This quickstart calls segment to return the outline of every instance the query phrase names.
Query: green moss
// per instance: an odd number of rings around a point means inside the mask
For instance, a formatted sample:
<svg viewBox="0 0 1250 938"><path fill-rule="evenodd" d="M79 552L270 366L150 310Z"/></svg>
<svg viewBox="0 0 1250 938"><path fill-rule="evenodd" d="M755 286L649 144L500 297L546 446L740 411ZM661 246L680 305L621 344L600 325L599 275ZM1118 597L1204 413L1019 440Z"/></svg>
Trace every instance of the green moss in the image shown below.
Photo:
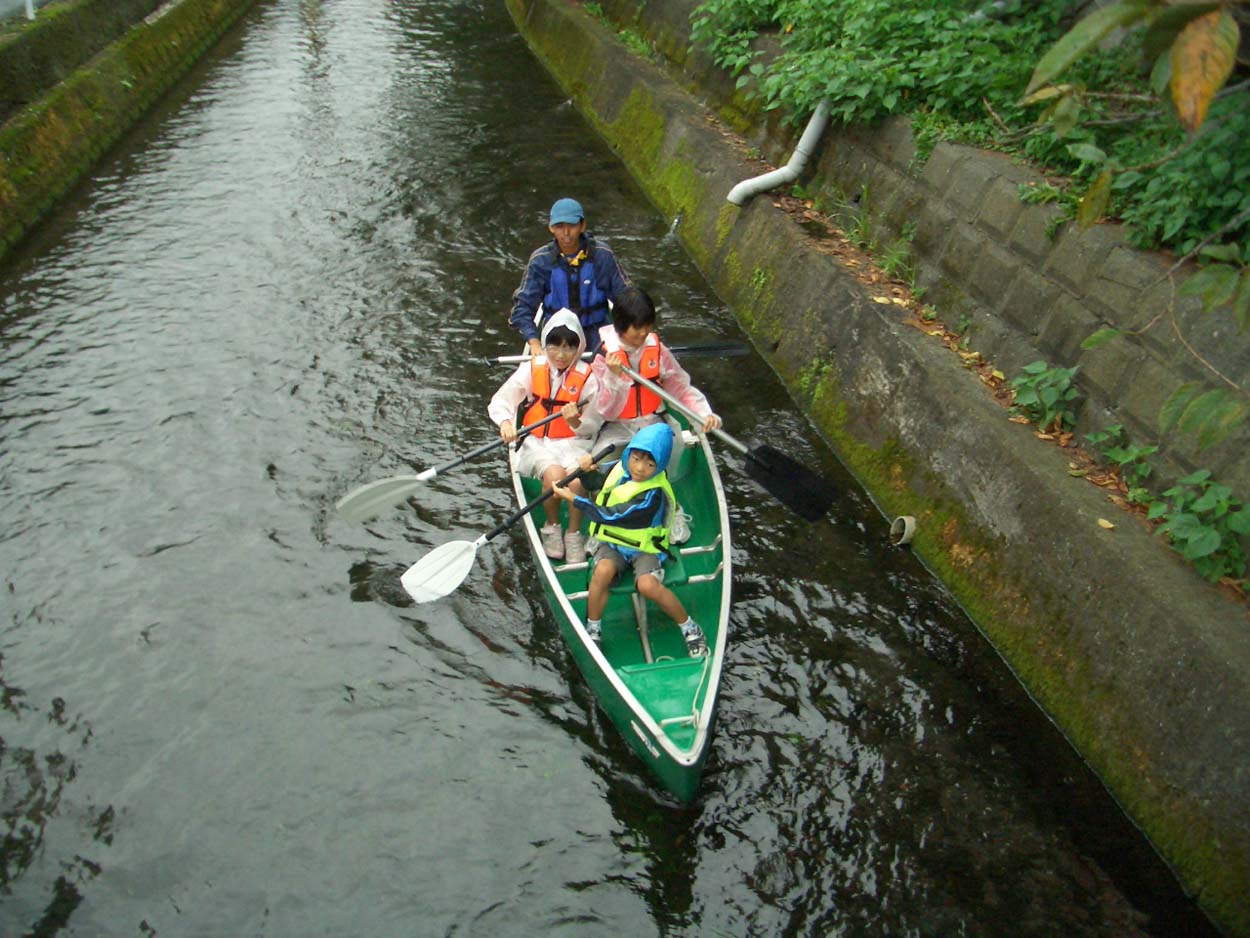
<svg viewBox="0 0 1250 938"><path fill-rule="evenodd" d="M91 166L212 43L253 4L256 0L186 0L152 23L137 26L34 103L27 106L0 129L0 216L19 219L17 225L7 225L0 253L13 244L57 202Z"/></svg>
<svg viewBox="0 0 1250 938"><path fill-rule="evenodd" d="M715 228L715 250L720 250L724 245L740 216L742 211L740 207L725 200L720 206L717 216Z"/></svg>

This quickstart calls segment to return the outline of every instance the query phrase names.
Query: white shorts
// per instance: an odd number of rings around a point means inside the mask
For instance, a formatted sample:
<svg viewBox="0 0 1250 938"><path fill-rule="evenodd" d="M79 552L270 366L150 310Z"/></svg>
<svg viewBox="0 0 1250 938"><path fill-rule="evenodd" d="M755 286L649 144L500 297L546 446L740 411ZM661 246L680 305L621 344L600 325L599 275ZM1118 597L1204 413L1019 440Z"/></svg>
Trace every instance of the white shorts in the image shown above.
<svg viewBox="0 0 1250 938"><path fill-rule="evenodd" d="M577 467L580 456L591 451L592 440L576 437L552 439L536 438L531 435L525 438L516 456L516 467L523 476L540 479L545 471L554 465L574 471Z"/></svg>

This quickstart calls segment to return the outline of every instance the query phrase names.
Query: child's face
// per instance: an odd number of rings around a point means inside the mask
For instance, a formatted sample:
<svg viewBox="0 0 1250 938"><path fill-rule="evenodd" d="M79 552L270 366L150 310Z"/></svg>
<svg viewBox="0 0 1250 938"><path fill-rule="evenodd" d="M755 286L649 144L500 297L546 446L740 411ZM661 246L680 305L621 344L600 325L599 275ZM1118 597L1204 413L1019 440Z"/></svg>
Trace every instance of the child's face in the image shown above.
<svg viewBox="0 0 1250 938"><path fill-rule="evenodd" d="M643 451L637 450L631 450L628 465L630 476L634 481L645 481L651 478L657 471L657 463L651 455Z"/></svg>
<svg viewBox="0 0 1250 938"><path fill-rule="evenodd" d="M553 343L545 345L545 351L549 362L561 371L569 367L577 355L577 347L573 345Z"/></svg>
<svg viewBox="0 0 1250 938"><path fill-rule="evenodd" d="M619 337L623 345L624 345L632 350L640 348L654 329L653 325L650 324L646 325L633 325L627 328L623 333L619 333Z"/></svg>

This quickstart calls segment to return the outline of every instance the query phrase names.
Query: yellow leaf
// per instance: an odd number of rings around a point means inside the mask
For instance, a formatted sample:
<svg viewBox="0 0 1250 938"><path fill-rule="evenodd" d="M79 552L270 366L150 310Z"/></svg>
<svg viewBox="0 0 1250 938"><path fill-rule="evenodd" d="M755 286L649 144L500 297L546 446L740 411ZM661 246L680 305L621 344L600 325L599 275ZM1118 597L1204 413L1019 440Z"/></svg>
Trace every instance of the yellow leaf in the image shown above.
<svg viewBox="0 0 1250 938"><path fill-rule="evenodd" d="M996 379L1002 381L1006 379L1004 373L999 370L994 370L991 372L991 376Z"/></svg>
<svg viewBox="0 0 1250 938"><path fill-rule="evenodd" d="M873 297L874 302L881 304L888 304L891 302L890 298L882 296Z"/></svg>
<svg viewBox="0 0 1250 938"><path fill-rule="evenodd" d="M907 301L903 299L898 297L893 297L892 302L896 305L905 307L908 305Z"/></svg>
<svg viewBox="0 0 1250 938"><path fill-rule="evenodd" d="M1098 523L1103 529L1110 530L1115 528L1115 524L1106 519L1098 518Z"/></svg>
<svg viewBox="0 0 1250 938"><path fill-rule="evenodd" d="M1079 230L1087 230L1105 215L1110 199L1113 176L1112 171L1103 171L1081 198L1078 205L1077 222Z"/></svg>
<svg viewBox="0 0 1250 938"><path fill-rule="evenodd" d="M1173 42L1170 55L1172 71L1170 84L1173 102L1182 123L1192 134L1203 122L1211 102L1232 72L1240 38L1237 22L1227 7L1221 8L1191 20Z"/></svg>

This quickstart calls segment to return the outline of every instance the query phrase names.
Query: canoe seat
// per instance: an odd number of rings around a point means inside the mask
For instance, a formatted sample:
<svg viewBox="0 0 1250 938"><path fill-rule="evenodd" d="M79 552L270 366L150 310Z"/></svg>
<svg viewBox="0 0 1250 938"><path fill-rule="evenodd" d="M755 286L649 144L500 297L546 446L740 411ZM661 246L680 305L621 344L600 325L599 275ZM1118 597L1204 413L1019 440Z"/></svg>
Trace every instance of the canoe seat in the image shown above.
<svg viewBox="0 0 1250 938"><path fill-rule="evenodd" d="M631 692L644 704L658 722L675 730L681 725L691 732L696 724L694 713L704 682L707 657L666 659L654 662L626 665L618 669L618 673Z"/></svg>

